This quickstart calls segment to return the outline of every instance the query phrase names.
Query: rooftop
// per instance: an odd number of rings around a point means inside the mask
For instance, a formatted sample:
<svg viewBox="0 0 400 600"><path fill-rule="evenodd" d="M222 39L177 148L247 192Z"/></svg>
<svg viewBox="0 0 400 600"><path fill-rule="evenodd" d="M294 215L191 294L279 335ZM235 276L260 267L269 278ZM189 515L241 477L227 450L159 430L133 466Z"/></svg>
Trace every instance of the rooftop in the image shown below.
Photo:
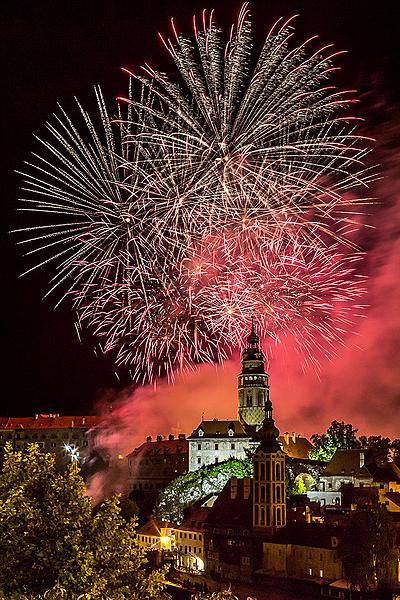
<svg viewBox="0 0 400 600"><path fill-rule="evenodd" d="M80 416L61 416L58 414L38 414L32 417L0 417L0 429L4 430L8 430L57 429L84 428L85 430L98 425L101 421L103 417L90 415Z"/></svg>
<svg viewBox="0 0 400 600"><path fill-rule="evenodd" d="M200 437L237 437L248 438L250 437L244 428L241 422L237 420L219 420L215 419L211 421L202 421L198 427L193 431L189 439L196 439ZM233 431L233 435L229 436L229 431ZM203 434L200 433L202 430Z"/></svg>
<svg viewBox="0 0 400 600"><path fill-rule="evenodd" d="M166 439L167 440L149 441L145 442L133 451L127 456L131 458L141 456L153 456L167 454L171 455L174 454L188 454L188 439L176 439L172 440Z"/></svg>

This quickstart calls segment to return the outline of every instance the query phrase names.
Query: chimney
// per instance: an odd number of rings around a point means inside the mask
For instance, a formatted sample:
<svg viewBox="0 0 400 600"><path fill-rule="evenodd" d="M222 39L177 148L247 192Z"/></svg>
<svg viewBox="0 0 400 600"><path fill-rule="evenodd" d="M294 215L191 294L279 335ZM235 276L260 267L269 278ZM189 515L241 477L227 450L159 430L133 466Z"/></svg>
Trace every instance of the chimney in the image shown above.
<svg viewBox="0 0 400 600"><path fill-rule="evenodd" d="M360 469L365 463L365 454L364 452L360 452L359 457Z"/></svg>
<svg viewBox="0 0 400 600"><path fill-rule="evenodd" d="M289 433L287 432L286 431L283 435L285 444L288 445L289 443Z"/></svg>
<svg viewBox="0 0 400 600"><path fill-rule="evenodd" d="M152 441L152 437L151 436L147 436L146 438L146 442L151 442Z"/></svg>
<svg viewBox="0 0 400 600"><path fill-rule="evenodd" d="M163 436L161 435L157 435L157 439L156 437L157 442L161 442L163 440Z"/></svg>
<svg viewBox="0 0 400 600"><path fill-rule="evenodd" d="M170 441L173 441L174 439L174 435L172 434L171 433L168 437L169 442Z"/></svg>
<svg viewBox="0 0 400 600"><path fill-rule="evenodd" d="M181 433L178 435L178 439L181 440L185 440L186 438L185 434Z"/></svg>
<svg viewBox="0 0 400 600"><path fill-rule="evenodd" d="M297 443L296 442L297 435L296 432L292 432L292 437L293 443Z"/></svg>

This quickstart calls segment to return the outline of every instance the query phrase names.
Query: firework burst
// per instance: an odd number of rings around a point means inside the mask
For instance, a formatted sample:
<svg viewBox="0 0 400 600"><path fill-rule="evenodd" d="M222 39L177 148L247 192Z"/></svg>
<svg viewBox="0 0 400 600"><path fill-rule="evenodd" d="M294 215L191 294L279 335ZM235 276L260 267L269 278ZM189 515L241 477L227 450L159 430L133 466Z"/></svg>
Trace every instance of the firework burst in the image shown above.
<svg viewBox="0 0 400 600"><path fill-rule="evenodd" d="M114 121L110 116L100 90L96 89L100 126L79 103L80 127L61 108L47 127L49 138L40 140L43 150L25 167L24 210L38 214L41 224L21 230L27 255L34 257L33 269L54 261L57 267L49 289L72 299L78 322L98 338L104 352L113 355L117 368L128 368L135 380L150 381L205 361L220 362L240 346L252 316L262 336L280 344L291 337L302 361L316 363L319 353L332 354L350 329L363 292L363 279L357 275L360 256L352 248L353 218L367 199L355 190L365 189L373 176L363 163L368 150L366 140L355 132L357 119L342 112L354 103L351 92L337 92L329 83L335 54L327 47L311 50L312 39L291 48L293 29L290 21L278 21L269 33L259 56L254 60L249 16L245 5L227 41L211 17L204 13L200 27L195 19L193 38L175 35L175 41L163 40L182 77L179 83L148 67L137 77L142 87L138 97L131 90Z"/></svg>

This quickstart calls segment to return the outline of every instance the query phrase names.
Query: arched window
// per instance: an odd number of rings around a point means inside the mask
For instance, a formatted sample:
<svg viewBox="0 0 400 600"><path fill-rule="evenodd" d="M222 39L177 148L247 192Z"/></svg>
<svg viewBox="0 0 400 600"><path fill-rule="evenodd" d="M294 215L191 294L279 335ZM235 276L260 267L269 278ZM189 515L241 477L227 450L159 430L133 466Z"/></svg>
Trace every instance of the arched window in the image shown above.
<svg viewBox="0 0 400 600"><path fill-rule="evenodd" d="M255 525L258 525L259 523L259 510L257 506L255 508L255 516L254 514L255 521Z"/></svg>
<svg viewBox="0 0 400 600"><path fill-rule="evenodd" d="M276 521L277 525L281 525L281 509L278 507L276 510Z"/></svg>
<svg viewBox="0 0 400 600"><path fill-rule="evenodd" d="M281 479L281 472L280 465L281 464L277 463L275 468L276 472L276 479L279 480Z"/></svg>
<svg viewBox="0 0 400 600"><path fill-rule="evenodd" d="M265 487L266 486L262 485L260 487L260 501L265 501Z"/></svg>
<svg viewBox="0 0 400 600"><path fill-rule="evenodd" d="M265 467L264 463L261 463L260 468L260 478L261 480L265 480Z"/></svg>
<svg viewBox="0 0 400 600"><path fill-rule="evenodd" d="M281 501L281 492L280 485L277 485L276 488L276 501L279 502Z"/></svg>
<svg viewBox="0 0 400 600"><path fill-rule="evenodd" d="M261 507L260 512L260 525L265 525L265 512L264 508Z"/></svg>

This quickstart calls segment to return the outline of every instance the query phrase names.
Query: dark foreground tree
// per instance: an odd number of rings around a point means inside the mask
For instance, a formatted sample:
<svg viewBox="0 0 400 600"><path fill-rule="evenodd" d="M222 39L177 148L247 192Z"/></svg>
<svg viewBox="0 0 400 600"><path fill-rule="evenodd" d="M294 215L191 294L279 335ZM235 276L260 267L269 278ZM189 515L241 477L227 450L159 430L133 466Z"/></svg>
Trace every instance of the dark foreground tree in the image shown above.
<svg viewBox="0 0 400 600"><path fill-rule="evenodd" d="M352 424L348 424L334 420L325 433L321 435L317 434L312 435L311 439L315 447L314 449L310 451L310 458L316 460L329 461L338 449L350 449L360 447L356 437L358 430L353 428Z"/></svg>
<svg viewBox="0 0 400 600"><path fill-rule="evenodd" d="M351 585L354 589L359 588L363 593L376 588L380 598L385 599L392 599L391 590L396 583L396 576L398 560L398 549L395 542L395 529L392 519L385 506L377 502L367 505L355 511L351 514L350 522L343 535L339 547L339 553L342 558L345 574Z"/></svg>
<svg viewBox="0 0 400 600"><path fill-rule="evenodd" d="M0 597L12 600L34 599L59 600L145 600L170 598L165 592L165 570L147 571L145 554L138 546L133 522L127 523L122 517L118 497L110 498L94 508L91 498L85 495L85 485L77 467L72 465L63 474L56 472L54 455L42 453L37 445L31 445L25 450L16 453L7 445L0 480Z"/></svg>

